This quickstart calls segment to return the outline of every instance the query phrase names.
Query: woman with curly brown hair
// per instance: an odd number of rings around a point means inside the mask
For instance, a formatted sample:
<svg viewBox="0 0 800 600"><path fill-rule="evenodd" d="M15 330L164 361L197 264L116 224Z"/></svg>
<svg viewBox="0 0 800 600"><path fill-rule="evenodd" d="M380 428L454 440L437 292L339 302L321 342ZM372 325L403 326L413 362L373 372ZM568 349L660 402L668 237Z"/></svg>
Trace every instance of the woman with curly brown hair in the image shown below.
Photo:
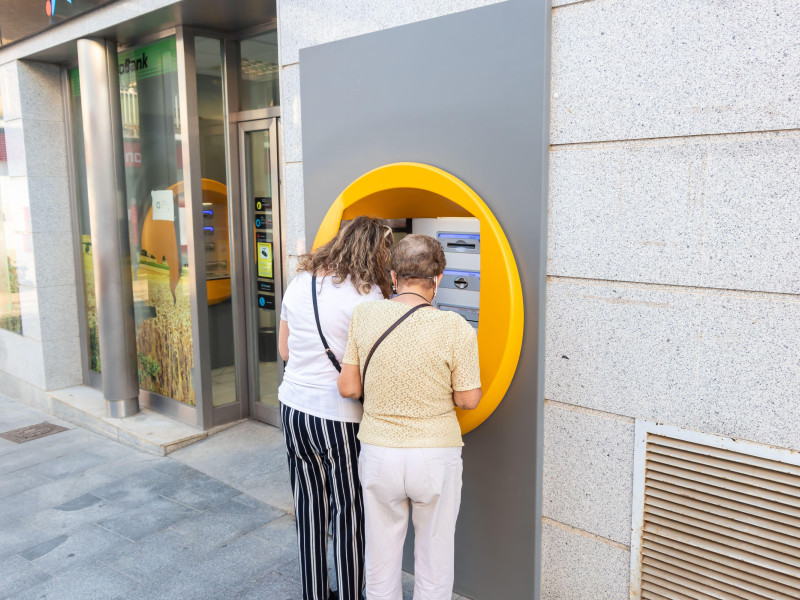
<svg viewBox="0 0 800 600"><path fill-rule="evenodd" d="M360 216L344 226L333 240L301 258L297 275L287 287L282 304L279 337L280 354L286 364L279 397L294 498L304 600L327 600L338 596L329 589L327 562L327 535L329 522L333 522L334 552L340 600L360 600L364 582L364 559L363 502L358 470L359 443L357 436L363 407L358 399L343 398L337 391L337 377L347 340L350 317L355 307L365 301L390 297L391 229L378 219Z"/></svg>

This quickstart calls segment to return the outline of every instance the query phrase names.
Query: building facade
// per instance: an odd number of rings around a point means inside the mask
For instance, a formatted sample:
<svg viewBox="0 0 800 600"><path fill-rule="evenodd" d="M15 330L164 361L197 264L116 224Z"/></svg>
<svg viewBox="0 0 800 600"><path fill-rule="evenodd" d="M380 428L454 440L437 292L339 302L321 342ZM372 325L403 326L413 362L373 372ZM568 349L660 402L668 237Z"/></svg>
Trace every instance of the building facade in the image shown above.
<svg viewBox="0 0 800 600"><path fill-rule="evenodd" d="M749 460L786 478L787 489L767 489L791 504L799 476L791 452L800 449L797 385L800 383L799 6L791 1L554 0L550 6L549 72L542 73L550 85L543 419L527 424L539 451L523 476L537 484L529 512L537 522L531 553L520 560L538 574L525 583L531 595L551 600L705 597L691 594L743 586L765 598L791 597L800 588L800 574L779 560L754 570L756 551L787 553L798 529L775 535L780 509L759 505L764 521L741 525L734 499L720 496L730 521L704 526L703 507L680 508L680 548L652 521L648 457L655 435L694 445L680 451L711 456L727 465ZM77 41L112 40L119 88L119 143L115 152L126 177L124 214L130 262L138 401L204 430L246 416L276 423L276 387L282 370L275 353L275 317L281 290L315 234L306 215L300 50L503 3L486 0L279 1L228 12L205 0L88 2L62 23L49 14L0 48L0 390L47 407L49 394L63 388L102 386L89 190L95 164L86 149L87 63ZM754 536L749 556L735 554L724 542L738 532ZM651 543L678 550L647 555L648 532L662 533ZM684 485L693 494L721 483L697 481ZM492 127L494 116L477 114L482 127ZM746 471L760 481L780 478Z"/></svg>

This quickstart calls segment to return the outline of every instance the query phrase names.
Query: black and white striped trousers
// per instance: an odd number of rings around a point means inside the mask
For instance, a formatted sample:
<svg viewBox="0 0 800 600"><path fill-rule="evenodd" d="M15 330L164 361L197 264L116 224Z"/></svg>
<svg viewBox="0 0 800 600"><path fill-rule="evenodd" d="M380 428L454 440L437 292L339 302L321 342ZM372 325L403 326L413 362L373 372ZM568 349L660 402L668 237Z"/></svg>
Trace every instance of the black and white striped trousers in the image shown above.
<svg viewBox="0 0 800 600"><path fill-rule="evenodd" d="M334 553L340 600L361 600L364 583L364 507L358 468L359 442L357 438L358 424L322 419L281 404L281 413L294 498L304 600L328 600L329 590L327 563L327 536L329 521L333 522Z"/></svg>

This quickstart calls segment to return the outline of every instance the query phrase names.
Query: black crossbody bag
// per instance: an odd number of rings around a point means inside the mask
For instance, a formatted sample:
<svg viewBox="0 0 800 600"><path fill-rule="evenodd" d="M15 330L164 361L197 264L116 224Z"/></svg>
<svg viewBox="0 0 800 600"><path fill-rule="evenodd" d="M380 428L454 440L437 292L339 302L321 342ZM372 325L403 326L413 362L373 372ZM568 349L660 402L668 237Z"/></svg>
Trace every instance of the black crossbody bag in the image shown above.
<svg viewBox="0 0 800 600"><path fill-rule="evenodd" d="M326 354L337 372L341 372L342 368L341 365L330 348L322 331L319 315L316 288L316 275L312 273L312 297L315 319L319 335ZM373 345L367 357L362 374L362 382L365 382L367 370L373 355L376 349L393 330L420 308L433 306L430 304L421 304L411 308L392 324L378 339ZM363 405L364 400L363 395L359 399Z"/></svg>

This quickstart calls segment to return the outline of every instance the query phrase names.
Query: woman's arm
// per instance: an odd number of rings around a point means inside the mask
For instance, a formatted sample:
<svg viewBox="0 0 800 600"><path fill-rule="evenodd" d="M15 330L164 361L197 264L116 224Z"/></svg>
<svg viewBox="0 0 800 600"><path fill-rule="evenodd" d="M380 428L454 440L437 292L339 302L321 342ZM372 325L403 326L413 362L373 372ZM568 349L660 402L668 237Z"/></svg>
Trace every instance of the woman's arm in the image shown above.
<svg viewBox="0 0 800 600"><path fill-rule="evenodd" d="M482 387L470 390L462 391L454 391L453 396L454 402L458 408L466 410L472 410L478 407L482 396Z"/></svg>
<svg viewBox="0 0 800 600"><path fill-rule="evenodd" d="M282 359L286 362L289 360L289 349L288 345L289 331L288 321L281 319L279 329L279 338L278 342L279 348L279 353Z"/></svg>
<svg viewBox="0 0 800 600"><path fill-rule="evenodd" d="M362 386L360 370L358 366L344 363L342 366L342 370L337 380L337 384L340 395L347 398L357 399L361 397L362 393Z"/></svg>

